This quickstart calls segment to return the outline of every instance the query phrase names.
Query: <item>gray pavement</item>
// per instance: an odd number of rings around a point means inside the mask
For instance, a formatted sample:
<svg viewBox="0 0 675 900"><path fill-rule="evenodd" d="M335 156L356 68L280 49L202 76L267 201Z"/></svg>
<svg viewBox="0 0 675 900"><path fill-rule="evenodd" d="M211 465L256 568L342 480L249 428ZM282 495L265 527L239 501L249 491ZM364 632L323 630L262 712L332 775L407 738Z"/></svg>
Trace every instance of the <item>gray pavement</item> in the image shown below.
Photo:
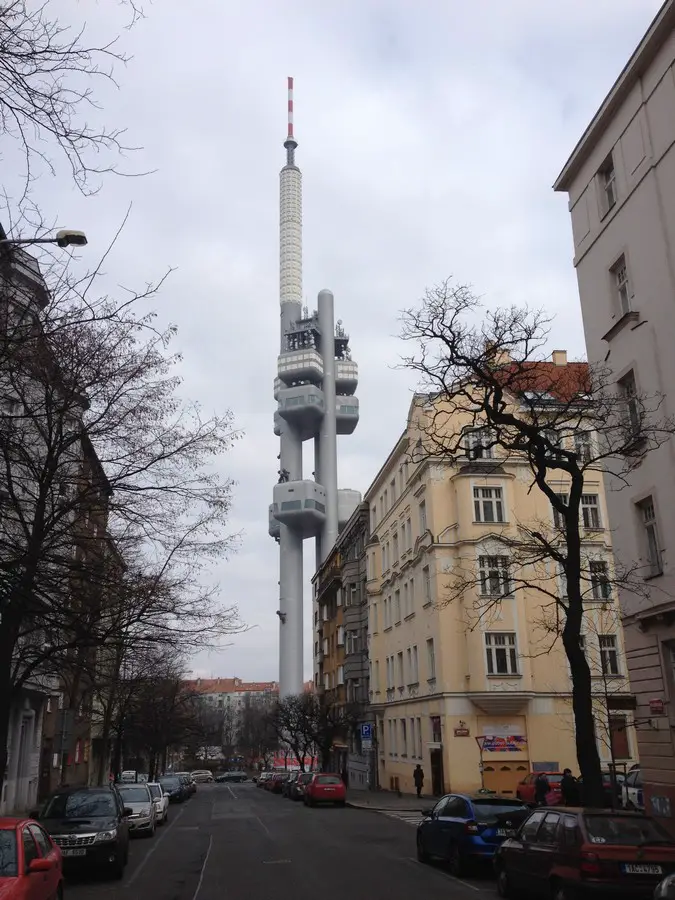
<svg viewBox="0 0 675 900"><path fill-rule="evenodd" d="M172 805L170 823L162 827L152 839L139 838L132 841L129 867L122 882L78 878L67 883L66 900L224 900L315 900L318 896L325 900L409 900L413 892L441 892L452 900L475 898L491 900L497 895L490 874L460 880L454 879L440 867L420 865L415 858L415 831L410 822L364 809L342 808L308 808L247 784L200 786L196 795L184 805Z"/></svg>

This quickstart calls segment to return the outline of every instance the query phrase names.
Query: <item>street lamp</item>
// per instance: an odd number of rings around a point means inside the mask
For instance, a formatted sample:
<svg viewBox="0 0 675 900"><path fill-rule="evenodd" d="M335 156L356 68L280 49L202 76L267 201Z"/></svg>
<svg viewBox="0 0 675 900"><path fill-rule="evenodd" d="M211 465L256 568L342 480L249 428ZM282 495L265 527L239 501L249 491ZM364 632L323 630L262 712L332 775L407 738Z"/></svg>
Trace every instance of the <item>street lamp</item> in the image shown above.
<svg viewBox="0 0 675 900"><path fill-rule="evenodd" d="M62 248L70 246L85 246L88 242L85 233L81 231L70 229L62 229L57 232L55 236L43 238L27 238L23 239L19 238L15 239L5 237L4 232L0 231L0 247L39 244L55 244Z"/></svg>

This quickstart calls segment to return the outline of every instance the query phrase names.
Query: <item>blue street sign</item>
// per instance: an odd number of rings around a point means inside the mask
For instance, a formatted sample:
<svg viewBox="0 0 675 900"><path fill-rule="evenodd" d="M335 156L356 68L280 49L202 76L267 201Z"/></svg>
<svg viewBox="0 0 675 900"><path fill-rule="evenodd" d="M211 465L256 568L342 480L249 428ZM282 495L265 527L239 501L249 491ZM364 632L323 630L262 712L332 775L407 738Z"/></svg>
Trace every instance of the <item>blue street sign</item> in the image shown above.
<svg viewBox="0 0 675 900"><path fill-rule="evenodd" d="M361 738L367 740L372 740L372 723L361 723Z"/></svg>

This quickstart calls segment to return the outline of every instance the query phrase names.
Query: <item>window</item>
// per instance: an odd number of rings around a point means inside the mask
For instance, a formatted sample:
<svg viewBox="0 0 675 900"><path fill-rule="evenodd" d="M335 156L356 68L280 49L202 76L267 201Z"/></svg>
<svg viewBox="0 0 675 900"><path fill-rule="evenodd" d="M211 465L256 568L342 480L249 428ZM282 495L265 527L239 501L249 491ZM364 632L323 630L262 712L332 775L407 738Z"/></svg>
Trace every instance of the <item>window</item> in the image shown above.
<svg viewBox="0 0 675 900"><path fill-rule="evenodd" d="M560 818L560 814L551 812L547 814L538 834L538 843L552 844L556 844L556 834Z"/></svg>
<svg viewBox="0 0 675 900"><path fill-rule="evenodd" d="M474 505L474 517L476 522L481 522L492 523L496 522L500 523L504 521L504 517L502 488L495 487L491 488L487 487L474 487L473 491Z"/></svg>
<svg viewBox="0 0 675 900"><path fill-rule="evenodd" d="M520 833L520 841L533 842L535 839L540 825L545 816L545 812L534 812L523 826Z"/></svg>
<svg viewBox="0 0 675 900"><path fill-rule="evenodd" d="M401 609L400 594L400 590L396 590L394 594L394 623L396 624L400 623L401 619Z"/></svg>
<svg viewBox="0 0 675 900"><path fill-rule="evenodd" d="M342 646L345 642L345 633L344 626L339 626L337 632L337 646Z"/></svg>
<svg viewBox="0 0 675 900"><path fill-rule="evenodd" d="M408 583L409 587L409 610L411 614L413 613L415 608L414 599L414 579L410 579Z"/></svg>
<svg viewBox="0 0 675 900"><path fill-rule="evenodd" d="M559 529L565 529L565 520L562 513L560 513L558 509L553 508L553 518L555 527ZM569 506L569 494L565 493L557 493L556 496L564 506Z"/></svg>
<svg viewBox="0 0 675 900"><path fill-rule="evenodd" d="M384 629L390 628L392 624L391 619L391 596L384 598Z"/></svg>
<svg viewBox="0 0 675 900"><path fill-rule="evenodd" d="M386 489L384 492L384 507L385 513L387 512L389 508L388 497L388 492Z"/></svg>
<svg viewBox="0 0 675 900"><path fill-rule="evenodd" d="M391 504L394 505L396 501L396 482L395 478L391 480L390 485Z"/></svg>
<svg viewBox="0 0 675 900"><path fill-rule="evenodd" d="M606 601L611 599L612 594L608 566L607 562L603 561L592 560L590 563L590 575L592 596L594 600Z"/></svg>
<svg viewBox="0 0 675 900"><path fill-rule="evenodd" d="M407 536L406 547L409 551L412 547L412 537L411 520L409 517L406 521L406 526Z"/></svg>
<svg viewBox="0 0 675 900"><path fill-rule="evenodd" d="M417 756L417 743L416 730L415 719L411 717L409 720L410 748L411 753L410 754L413 758Z"/></svg>
<svg viewBox="0 0 675 900"><path fill-rule="evenodd" d="M467 431L465 437L465 445L467 456L471 459L475 460L482 459L493 459L493 436L489 428L480 428Z"/></svg>
<svg viewBox="0 0 675 900"><path fill-rule="evenodd" d="M375 660L374 666L372 670L373 683L373 687L376 693L379 693L380 689L380 675L379 660Z"/></svg>
<svg viewBox="0 0 675 900"><path fill-rule="evenodd" d="M358 585L355 583L350 585L349 602L349 606L354 606L358 605Z"/></svg>
<svg viewBox="0 0 675 900"><path fill-rule="evenodd" d="M654 503L652 497L648 497L638 505L641 518L644 536L643 540L649 567L649 575L658 575L662 573L663 569L659 538L656 520Z"/></svg>
<svg viewBox="0 0 675 900"><path fill-rule="evenodd" d="M398 685L401 689L405 684L404 673L404 659L403 652L399 651L397 654Z"/></svg>
<svg viewBox="0 0 675 900"><path fill-rule="evenodd" d="M511 585L509 571L509 559L504 556L479 556L479 570L480 590L482 596L507 596L511 594Z"/></svg>
<svg viewBox="0 0 675 900"><path fill-rule="evenodd" d="M424 535L428 528L427 524L426 505L425 501L421 501L419 505L419 515L420 535Z"/></svg>
<svg viewBox="0 0 675 900"><path fill-rule="evenodd" d="M393 562L397 562L399 558L399 549L398 534L394 532L393 539Z"/></svg>
<svg viewBox="0 0 675 900"><path fill-rule="evenodd" d="M631 755L628 741L627 720L625 716L610 716L609 723L610 737L613 759L630 759Z"/></svg>
<svg viewBox="0 0 675 900"><path fill-rule="evenodd" d="M634 441L640 437L641 431L641 416L639 402L637 394L637 386L634 372L631 370L622 378L618 382L620 398L623 402L624 425L627 432L627 440Z"/></svg>
<svg viewBox="0 0 675 900"><path fill-rule="evenodd" d="M623 316L630 312L630 301L631 293L625 257L622 255L613 266L611 270L611 275L614 281L616 309L619 316Z"/></svg>
<svg viewBox="0 0 675 900"><path fill-rule="evenodd" d="M418 740L417 749L417 754L418 758L422 758L423 754L423 738L422 731L421 718L418 717L416 721L417 721L417 742Z"/></svg>
<svg viewBox="0 0 675 900"><path fill-rule="evenodd" d="M601 522L599 506L599 500L598 495L590 494L583 494L581 498L582 516L584 528L597 530L601 528Z"/></svg>
<svg viewBox="0 0 675 900"><path fill-rule="evenodd" d="M409 683L412 683L412 649L408 648L406 652L407 658L407 665L408 675L410 680Z"/></svg>
<svg viewBox="0 0 675 900"><path fill-rule="evenodd" d="M432 603L431 591L430 574L430 570L428 566L427 566L422 569L423 583L423 589L424 605Z"/></svg>
<svg viewBox="0 0 675 900"><path fill-rule="evenodd" d="M598 178L600 185L602 214L605 215L615 206L617 197L616 193L615 170L611 152L598 171Z"/></svg>
<svg viewBox="0 0 675 900"><path fill-rule="evenodd" d="M605 675L616 676L620 674L618 658L617 640L616 635L600 635L599 640L601 660L602 672Z"/></svg>
<svg viewBox="0 0 675 900"><path fill-rule="evenodd" d="M404 581L403 586L403 614L404 618L408 616L410 612L409 607L408 587L408 583Z"/></svg>
<svg viewBox="0 0 675 900"><path fill-rule="evenodd" d="M589 463L592 457L592 442L591 433L588 431L577 431L574 436L574 448L579 461L585 464Z"/></svg>
<svg viewBox="0 0 675 900"><path fill-rule="evenodd" d="M436 743L440 743L442 740L441 719L440 716L430 716L432 737L432 742Z"/></svg>
<svg viewBox="0 0 675 900"><path fill-rule="evenodd" d="M24 854L25 872L28 872L30 863L35 859L39 858L39 852L36 844L27 826L22 829L22 839Z"/></svg>
<svg viewBox="0 0 675 900"><path fill-rule="evenodd" d="M432 638L426 640L427 658L428 680L432 680L436 678L436 669L435 656L434 639Z"/></svg>
<svg viewBox="0 0 675 900"><path fill-rule="evenodd" d="M411 683L416 684L419 680L418 655L418 649L416 645L412 646L412 656L411 669L410 673Z"/></svg>
<svg viewBox="0 0 675 900"><path fill-rule="evenodd" d="M407 756L407 735L406 720L403 718L400 719L401 743L401 756Z"/></svg>
<svg viewBox="0 0 675 900"><path fill-rule="evenodd" d="M361 648L360 645L360 633L356 630L348 630L346 637L346 654L352 654L359 653Z"/></svg>
<svg viewBox="0 0 675 900"><path fill-rule="evenodd" d="M485 633L485 639L487 670L489 675L518 675L518 670L516 644L516 637L514 633Z"/></svg>
<svg viewBox="0 0 675 900"><path fill-rule="evenodd" d="M372 606L371 619L371 633L378 633L378 609L377 604L375 601Z"/></svg>

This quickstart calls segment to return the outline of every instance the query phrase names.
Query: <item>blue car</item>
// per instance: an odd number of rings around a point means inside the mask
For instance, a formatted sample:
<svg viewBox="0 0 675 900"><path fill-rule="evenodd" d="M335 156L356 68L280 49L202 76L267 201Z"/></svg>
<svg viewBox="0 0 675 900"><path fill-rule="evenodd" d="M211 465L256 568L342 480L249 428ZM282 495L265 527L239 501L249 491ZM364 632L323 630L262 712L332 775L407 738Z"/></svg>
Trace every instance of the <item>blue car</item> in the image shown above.
<svg viewBox="0 0 675 900"><path fill-rule="evenodd" d="M433 808L424 812L424 819L417 827L417 857L420 862L428 862L433 858L441 859L446 863L451 873L457 877L461 876L470 862L491 861L497 849L505 839L514 836L521 823L528 817L531 811L527 805L519 800L487 795L448 794L441 798Z"/></svg>

